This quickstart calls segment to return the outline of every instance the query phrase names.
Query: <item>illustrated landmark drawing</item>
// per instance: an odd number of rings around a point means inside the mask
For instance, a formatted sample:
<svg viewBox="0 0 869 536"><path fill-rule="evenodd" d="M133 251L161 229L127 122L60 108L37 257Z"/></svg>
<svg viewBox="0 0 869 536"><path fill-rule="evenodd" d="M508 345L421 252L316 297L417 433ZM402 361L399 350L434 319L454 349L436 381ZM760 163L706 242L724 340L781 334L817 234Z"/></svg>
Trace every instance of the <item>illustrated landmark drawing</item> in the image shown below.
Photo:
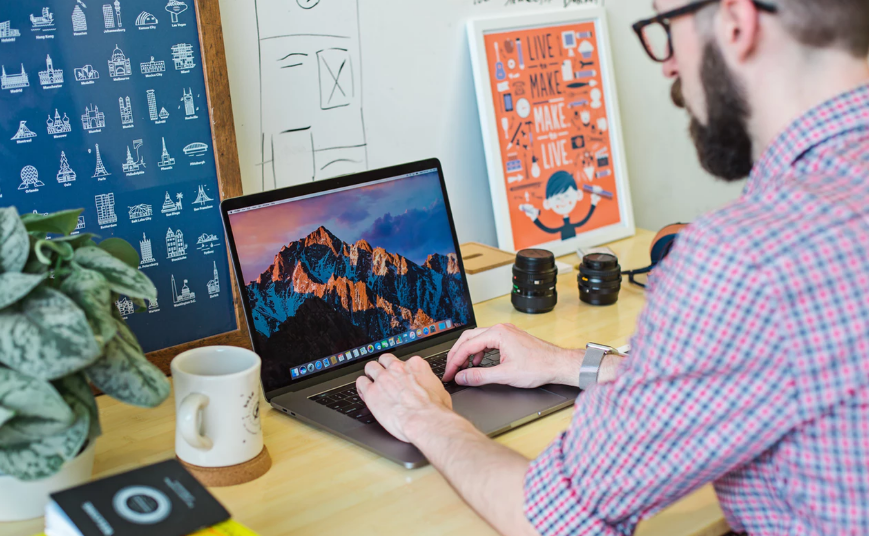
<svg viewBox="0 0 869 536"><path fill-rule="evenodd" d="M46 55L46 70L38 72L39 79L41 85L45 86L61 84L64 82L63 71L58 69L53 69L53 62L50 55Z"/></svg>
<svg viewBox="0 0 869 536"><path fill-rule="evenodd" d="M138 27L158 25L158 20L155 16L143 10L135 20L135 25Z"/></svg>
<svg viewBox="0 0 869 536"><path fill-rule="evenodd" d="M85 112L81 117L83 128L86 130L93 130L105 127L105 114L99 111L98 107L92 104L91 103L90 107L86 107Z"/></svg>
<svg viewBox="0 0 869 536"><path fill-rule="evenodd" d="M133 147L136 152L136 159L134 160L131 154L130 147L127 145L127 155L125 163L121 166L125 173L133 173L139 171L139 169L145 167L143 156L140 156L139 149L143 144L143 139L133 140Z"/></svg>
<svg viewBox="0 0 869 536"><path fill-rule="evenodd" d="M213 279L207 282L207 288L209 296L213 296L218 294L220 290L218 271L216 267L216 262L215 260L213 271Z"/></svg>
<svg viewBox="0 0 869 536"><path fill-rule="evenodd" d="M166 235L167 257L171 259L185 256L187 251L187 246L183 238L183 232L179 229L174 232L169 228Z"/></svg>
<svg viewBox="0 0 869 536"><path fill-rule="evenodd" d="M86 16L78 3L74 8L72 14L72 23L74 33L87 32L87 23Z"/></svg>
<svg viewBox="0 0 869 536"><path fill-rule="evenodd" d="M171 277L171 283L173 295L173 302L177 305L195 301L195 293L190 291L187 279L183 280L183 285L179 294L178 290L177 292L174 274Z"/></svg>
<svg viewBox="0 0 869 536"><path fill-rule="evenodd" d="M188 70L195 67L192 44L181 44L173 45L171 48L174 64L176 70Z"/></svg>
<svg viewBox="0 0 869 536"><path fill-rule="evenodd" d="M21 140L33 138L37 136L37 134L29 129L26 125L26 121L21 120L19 124L19 127L15 135L10 140Z"/></svg>
<svg viewBox="0 0 869 536"><path fill-rule="evenodd" d="M17 190L25 190L44 186L44 183L41 182L38 177L38 172L35 167L31 165L26 165L21 171L20 176L22 181Z"/></svg>
<svg viewBox="0 0 869 536"><path fill-rule="evenodd" d="M127 316L133 314L135 310L133 302L129 298L125 297L121 297L120 299L116 301L116 306L119 312L123 316Z"/></svg>
<svg viewBox="0 0 869 536"><path fill-rule="evenodd" d="M81 82L86 81L90 81L99 79L99 72L91 65L87 64L80 68L74 68L74 75L76 80Z"/></svg>
<svg viewBox="0 0 869 536"><path fill-rule="evenodd" d="M126 57L121 49L116 45L116 46L112 53L112 55L108 62L110 76L113 78L125 77L130 76L132 72L130 59Z"/></svg>
<svg viewBox="0 0 869 536"><path fill-rule="evenodd" d="M115 201L113 192L106 194L99 194L95 196L95 202L97 211L98 223L100 225L105 225L117 222L117 217L114 210Z"/></svg>
<svg viewBox="0 0 869 536"><path fill-rule="evenodd" d="M104 178L111 175L106 169L101 158L100 152L98 143L96 145L96 165L95 172L92 178L98 178L96 179Z"/></svg>
<svg viewBox="0 0 869 536"><path fill-rule="evenodd" d="M61 151L60 168L57 174L57 181L62 184L70 182L75 181L76 177L76 173L70 168L65 152Z"/></svg>
<svg viewBox="0 0 869 536"><path fill-rule="evenodd" d="M151 240L146 237L144 232L143 234L143 238L140 242L141 258L141 265L155 263L156 261L153 256L151 244Z"/></svg>
<svg viewBox="0 0 869 536"><path fill-rule="evenodd" d="M193 203L203 205L214 200L210 197L205 193L204 187L201 184L198 188L198 193L196 198Z"/></svg>
<svg viewBox="0 0 869 536"><path fill-rule="evenodd" d="M19 30L11 28L11 21L0 22L0 39L9 39L17 37L21 35Z"/></svg>
<svg viewBox="0 0 869 536"><path fill-rule="evenodd" d="M54 135L59 134L71 132L70 120L65 113L61 119L58 109L56 109L54 119L49 115L46 122L48 134Z"/></svg>
<svg viewBox="0 0 869 536"><path fill-rule="evenodd" d="M182 100L184 104L186 116L191 116L195 115L195 109L192 92L192 89L183 90L183 95Z"/></svg>
<svg viewBox="0 0 869 536"><path fill-rule="evenodd" d="M106 4L102 7L105 29L122 28L121 13L121 8L119 0L115 0L113 4Z"/></svg>
<svg viewBox="0 0 869 536"><path fill-rule="evenodd" d="M30 20L34 29L43 29L48 28L54 25L54 15L50 11L48 7L43 7L42 9L41 16L30 15Z"/></svg>
<svg viewBox="0 0 869 536"><path fill-rule="evenodd" d="M170 13L172 23L175 24L179 23L179 15L188 9L187 4L182 1L178 0L169 0L165 8L166 11Z"/></svg>
<svg viewBox="0 0 869 536"><path fill-rule="evenodd" d="M19 88L29 87L29 79L22 62L21 66L21 70L20 74L9 75L6 73L5 66L0 66L0 89L4 90L21 89Z"/></svg>
<svg viewBox="0 0 869 536"><path fill-rule="evenodd" d="M169 167L175 165L175 159L171 157L166 148L165 138L162 138L162 150L161 159L159 163L159 167Z"/></svg>
<svg viewBox="0 0 869 536"><path fill-rule="evenodd" d="M180 211L182 208L182 204L183 194L179 192L176 196L177 201L173 202L170 197L168 192L166 192L164 202L161 211L163 214Z"/></svg>
<svg viewBox="0 0 869 536"><path fill-rule="evenodd" d="M130 97L128 96L124 98L119 97L119 105L122 125L133 125L133 117L131 104Z"/></svg>
<svg viewBox="0 0 869 536"><path fill-rule="evenodd" d="M153 215L152 206L148 204L139 204L134 206L128 207L128 213L130 220L134 220L149 217Z"/></svg>

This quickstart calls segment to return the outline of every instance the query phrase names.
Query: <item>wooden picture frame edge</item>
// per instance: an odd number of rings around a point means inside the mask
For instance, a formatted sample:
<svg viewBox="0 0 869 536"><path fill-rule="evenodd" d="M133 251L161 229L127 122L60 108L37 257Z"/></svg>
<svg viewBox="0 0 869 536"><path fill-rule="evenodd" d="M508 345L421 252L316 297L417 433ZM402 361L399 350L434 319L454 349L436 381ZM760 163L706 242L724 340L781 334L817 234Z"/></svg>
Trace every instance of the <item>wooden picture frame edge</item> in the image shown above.
<svg viewBox="0 0 869 536"><path fill-rule="evenodd" d="M564 10L547 10L532 14L512 15L478 18L468 21L467 30L478 108L480 119L499 248L512 252L516 252L509 214L505 175L501 163L501 152L498 140L495 109L491 91L491 82L484 42L484 33L539 26L557 25L574 22L593 22L598 32L598 43L605 49L601 55L602 76L607 82L603 88L606 98L614 166L619 196L620 223L581 233L575 238L566 241L556 240L534 246L552 251L557 256L573 253L579 248L592 247L632 236L636 233L625 152L620 111L606 13L603 7L590 5Z"/></svg>
<svg viewBox="0 0 869 536"><path fill-rule="evenodd" d="M242 186L228 76L219 4L216 0L194 0L198 32L202 57L208 112L211 127L220 200L243 195ZM230 281L229 285L233 294L233 304L237 325L236 330L148 353L146 357L168 375L170 362L177 355L186 350L203 346L220 345L237 346L252 349L245 316L241 304L232 263L230 259L229 264Z"/></svg>

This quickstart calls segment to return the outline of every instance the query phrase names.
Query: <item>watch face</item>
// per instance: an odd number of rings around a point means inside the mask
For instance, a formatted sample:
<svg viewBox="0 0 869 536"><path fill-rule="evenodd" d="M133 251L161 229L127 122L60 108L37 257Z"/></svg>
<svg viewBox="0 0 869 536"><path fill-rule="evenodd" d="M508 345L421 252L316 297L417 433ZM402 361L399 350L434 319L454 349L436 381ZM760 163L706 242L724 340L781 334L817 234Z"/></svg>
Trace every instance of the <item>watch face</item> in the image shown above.
<svg viewBox="0 0 869 536"><path fill-rule="evenodd" d="M522 118L526 118L530 115L531 109L529 101L524 98L522 98L517 101L516 106L516 111L518 115Z"/></svg>

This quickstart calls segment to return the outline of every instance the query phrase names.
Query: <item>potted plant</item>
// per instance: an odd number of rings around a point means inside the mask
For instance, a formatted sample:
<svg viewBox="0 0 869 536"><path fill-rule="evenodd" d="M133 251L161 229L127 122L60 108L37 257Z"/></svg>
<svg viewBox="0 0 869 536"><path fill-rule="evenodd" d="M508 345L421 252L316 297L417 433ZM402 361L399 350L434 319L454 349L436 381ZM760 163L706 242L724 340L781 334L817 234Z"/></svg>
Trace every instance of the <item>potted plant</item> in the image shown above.
<svg viewBox="0 0 869 536"><path fill-rule="evenodd" d="M156 287L138 268L139 258L135 249L122 239L110 238L96 244L93 234L72 235L82 210L64 211L48 215L27 214L20 218L14 207L0 209L0 522L42 516L49 493L82 483L91 477L95 438L101 434L98 410L91 385L111 396L129 404L148 407L158 406L169 395L169 381L147 358L114 303L123 294L143 309L146 300L156 300Z"/></svg>

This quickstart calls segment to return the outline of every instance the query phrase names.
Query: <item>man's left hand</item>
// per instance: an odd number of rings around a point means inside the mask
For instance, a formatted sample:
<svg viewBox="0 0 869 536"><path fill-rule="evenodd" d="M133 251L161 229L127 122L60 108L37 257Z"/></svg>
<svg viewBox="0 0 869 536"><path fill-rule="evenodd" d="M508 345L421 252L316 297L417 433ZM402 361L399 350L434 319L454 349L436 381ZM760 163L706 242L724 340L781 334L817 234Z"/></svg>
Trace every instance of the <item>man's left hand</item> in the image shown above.
<svg viewBox="0 0 869 536"><path fill-rule="evenodd" d="M379 423L392 435L405 442L412 442L407 431L432 411L452 411L452 402L441 381L432 371L429 364L417 355L404 363L391 354L383 354L378 360L367 363L364 370L366 375L358 378L356 384L360 396Z"/></svg>

